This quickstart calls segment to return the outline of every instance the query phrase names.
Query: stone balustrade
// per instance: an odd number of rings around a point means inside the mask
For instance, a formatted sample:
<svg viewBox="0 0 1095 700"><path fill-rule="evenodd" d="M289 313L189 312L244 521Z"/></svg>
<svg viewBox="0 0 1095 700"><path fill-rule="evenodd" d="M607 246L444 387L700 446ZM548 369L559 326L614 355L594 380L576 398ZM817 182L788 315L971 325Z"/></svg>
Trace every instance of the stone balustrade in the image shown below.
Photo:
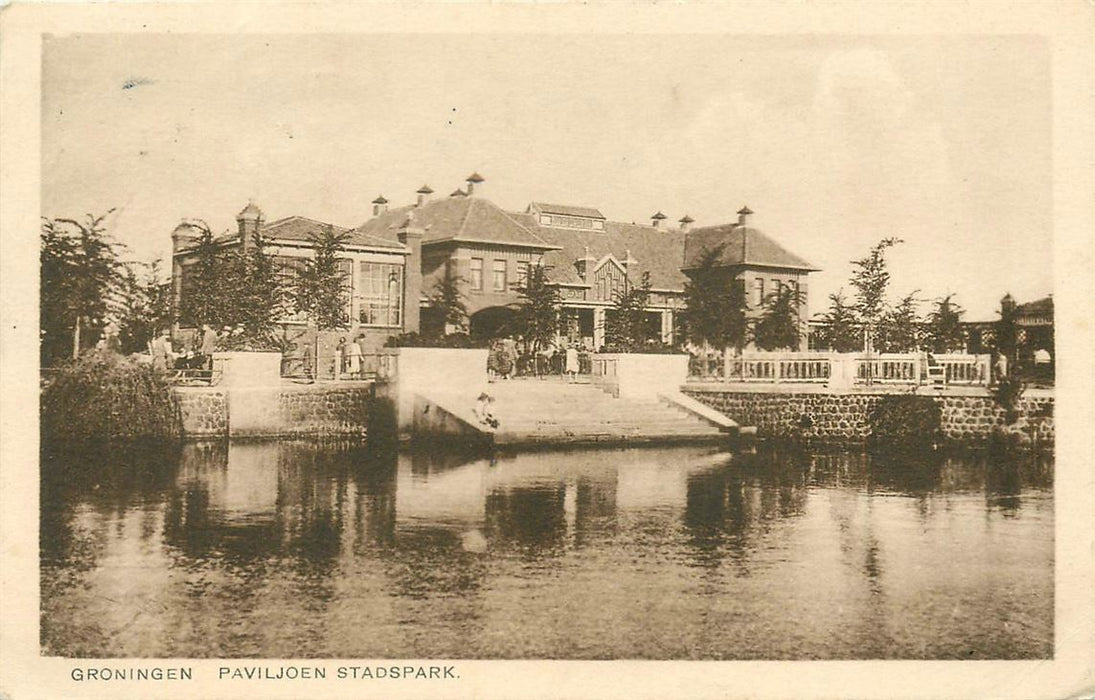
<svg viewBox="0 0 1095 700"><path fill-rule="evenodd" d="M908 353L879 354L810 352L753 352L740 355L721 353L692 359L689 380L755 383L797 383L826 385L833 389L878 384L891 384L913 386L938 383L942 385L987 385L990 378L990 357L986 355L967 355L951 354L930 356L926 354Z"/></svg>

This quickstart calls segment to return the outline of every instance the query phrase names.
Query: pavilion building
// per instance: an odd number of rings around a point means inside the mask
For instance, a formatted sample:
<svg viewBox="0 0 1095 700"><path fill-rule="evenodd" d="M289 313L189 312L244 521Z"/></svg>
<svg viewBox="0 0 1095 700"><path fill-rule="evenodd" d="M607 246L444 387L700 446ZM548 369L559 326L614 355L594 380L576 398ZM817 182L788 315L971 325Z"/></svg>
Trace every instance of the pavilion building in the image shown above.
<svg viewBox="0 0 1095 700"><path fill-rule="evenodd" d="M646 225L609 220L598 208L533 201L521 211L507 211L483 196L485 178L475 172L466 179L466 186L445 197L434 197L430 186L419 187L413 204L393 208L382 194L372 201L372 217L354 229L333 228L348 235L344 260L350 292L347 302L352 334L362 333L378 348L389 336L411 331L438 332L445 323L430 301L439 283L447 277L458 281L468 310L471 335L483 337L505 334L530 267L543 265L549 282L559 288L563 321L560 342L576 342L592 350L604 346L604 320L611 312L619 293L648 276L651 292L646 310L652 330L665 342L677 341L688 273L705 250L719 248L718 266L726 271L727 284L742 284L749 293L749 313L756 316L767 295L787 284L801 292L804 320L808 274L816 269L750 224L748 207L742 210L736 223L696 228L692 217L682 216L675 227L665 225L668 217L658 210ZM251 203L237 217L238 231L217 240L224 247L245 245L256 230L269 240L272 252L287 266L311 255L309 236L330 224L296 216L265 223L261 211ZM198 230L185 222L175 230L173 265L176 302L186 293L187 268L195 261L193 242ZM287 323L303 323L303 319L288 318Z"/></svg>

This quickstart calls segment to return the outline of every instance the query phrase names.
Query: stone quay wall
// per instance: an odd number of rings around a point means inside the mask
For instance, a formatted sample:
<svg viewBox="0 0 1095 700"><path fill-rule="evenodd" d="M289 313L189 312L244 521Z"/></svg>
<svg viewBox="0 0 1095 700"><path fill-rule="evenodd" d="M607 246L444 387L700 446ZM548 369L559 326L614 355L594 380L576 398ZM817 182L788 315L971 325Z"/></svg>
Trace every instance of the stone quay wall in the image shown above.
<svg viewBox="0 0 1095 700"><path fill-rule="evenodd" d="M869 416L881 398L894 392L835 393L812 390L751 391L722 387L685 385L683 392L745 426L756 426L758 437L786 439L816 439L824 441L857 442L866 440L870 434ZM1030 396L1021 398L1019 420L1010 425L1006 424L1005 411L985 392L981 395L929 395L941 408L941 432L947 442L958 444L975 444L983 442L997 431L1015 434L1020 443L1035 442L1044 446L1052 445L1055 438L1053 412L1054 400L1052 396Z"/></svg>
<svg viewBox="0 0 1095 700"><path fill-rule="evenodd" d="M313 385L284 385L273 387L179 387L175 389L180 402L184 434L187 438L241 436L363 436L367 431L370 408L374 394L372 384L359 382L333 382Z"/></svg>
<svg viewBox="0 0 1095 700"><path fill-rule="evenodd" d="M188 437L202 437L227 435L228 423L227 391L219 388L189 387L176 387L174 391L179 400L182 416L184 434Z"/></svg>

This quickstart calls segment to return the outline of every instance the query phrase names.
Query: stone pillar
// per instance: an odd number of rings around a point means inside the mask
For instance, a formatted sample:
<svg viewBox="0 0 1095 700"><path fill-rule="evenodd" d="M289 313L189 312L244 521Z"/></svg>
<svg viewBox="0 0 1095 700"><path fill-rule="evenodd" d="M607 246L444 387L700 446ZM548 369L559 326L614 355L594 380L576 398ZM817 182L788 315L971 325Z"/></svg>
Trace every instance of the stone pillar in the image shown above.
<svg viewBox="0 0 1095 700"><path fill-rule="evenodd" d="M420 332L420 300L422 292L422 238L425 232L409 221L398 231L398 240L407 247L409 254L405 258L403 300L403 311L402 326L404 332Z"/></svg>
<svg viewBox="0 0 1095 700"><path fill-rule="evenodd" d="M666 309L661 312L661 341L664 343L673 343L673 311L670 309Z"/></svg>
<svg viewBox="0 0 1095 700"><path fill-rule="evenodd" d="M605 341L605 307L594 307L593 312L593 325L594 351L599 352Z"/></svg>

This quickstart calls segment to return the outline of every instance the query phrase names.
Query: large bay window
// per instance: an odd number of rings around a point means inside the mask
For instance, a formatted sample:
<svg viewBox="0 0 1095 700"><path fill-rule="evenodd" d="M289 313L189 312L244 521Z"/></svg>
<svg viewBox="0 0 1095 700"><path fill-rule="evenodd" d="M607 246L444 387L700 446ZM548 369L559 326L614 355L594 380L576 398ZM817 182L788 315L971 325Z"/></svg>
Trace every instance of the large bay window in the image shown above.
<svg viewBox="0 0 1095 700"><path fill-rule="evenodd" d="M359 321L360 325L396 327L401 324L401 312L403 303L403 266L398 264L363 261L360 266Z"/></svg>

